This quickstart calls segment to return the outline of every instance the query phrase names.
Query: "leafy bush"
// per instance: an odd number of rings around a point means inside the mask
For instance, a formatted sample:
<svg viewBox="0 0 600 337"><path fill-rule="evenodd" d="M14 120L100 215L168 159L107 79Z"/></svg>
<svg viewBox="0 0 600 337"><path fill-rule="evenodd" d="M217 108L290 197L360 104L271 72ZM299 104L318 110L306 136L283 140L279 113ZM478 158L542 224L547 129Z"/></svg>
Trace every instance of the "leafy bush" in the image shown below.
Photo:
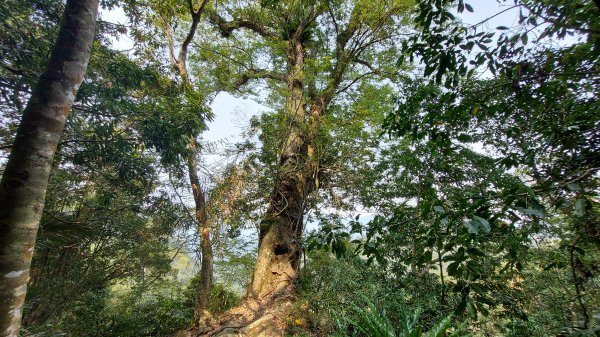
<svg viewBox="0 0 600 337"><path fill-rule="evenodd" d="M28 337L56 337L61 336L84 337L150 337L173 336L176 332L186 328L192 323L199 278L194 276L188 285L183 285L174 280L155 283L151 287L143 286L103 288L83 294L76 299L61 316L38 325L26 326L21 332L21 336ZM237 304L240 299L239 295L221 284L214 283L211 292L210 310L217 314L223 312Z"/></svg>
<svg viewBox="0 0 600 337"><path fill-rule="evenodd" d="M104 337L115 336L124 337L145 336L150 337L171 336L176 332L188 326L193 318L193 306L188 306L188 300L177 285L165 285L163 289L142 293L131 291L121 295L114 296L101 306L92 304L93 299L83 300L76 306L74 311L62 320L61 328L70 336L77 336Z"/></svg>
<svg viewBox="0 0 600 337"><path fill-rule="evenodd" d="M209 304L209 311L214 314L222 313L238 304L241 298L237 293L231 290L225 285L218 283L213 283L211 289L211 296ZM186 288L184 296L186 297L187 304L190 308L194 307L196 299L196 292L199 287L200 281L199 274L192 279Z"/></svg>
<svg viewBox="0 0 600 337"><path fill-rule="evenodd" d="M383 326L399 327L410 327L420 325L425 330L435 327L439 321L450 314L448 307L439 304L439 285L433 274L416 276L410 273L400 276L391 274L383 267L375 263L371 264L357 256L346 256L338 259L325 252L317 251L310 253L307 264L303 270L299 285L300 297L298 309L292 316L291 332L297 334L308 329L312 335L325 336L337 335L344 336L357 331L355 326L348 322L363 323L369 322ZM379 313L378 308L385 313L380 321L364 312L359 308L370 308L370 313ZM417 322L414 315L409 317L406 313L406 308L422 308L416 316L419 321ZM393 331L401 336L404 330ZM455 302L453 298L448 299Z"/></svg>

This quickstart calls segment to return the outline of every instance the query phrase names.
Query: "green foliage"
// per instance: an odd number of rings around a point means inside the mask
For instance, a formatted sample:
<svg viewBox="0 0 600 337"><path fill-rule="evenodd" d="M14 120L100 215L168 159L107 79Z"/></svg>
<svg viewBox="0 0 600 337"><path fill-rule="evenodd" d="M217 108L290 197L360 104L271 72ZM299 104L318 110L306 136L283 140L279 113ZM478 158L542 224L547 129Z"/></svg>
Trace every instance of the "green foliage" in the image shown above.
<svg viewBox="0 0 600 337"><path fill-rule="evenodd" d="M375 264L368 264L366 260L353 256L347 256L337 259L329 253L314 251L308 256L307 265L303 270L300 280L299 316L303 327L314 335L345 335L352 331L358 331L351 327L350 321L359 322L362 314L369 315L363 309L372 306L385 313L385 319L380 316L367 318L374 321L389 321L391 327L399 327L407 321L406 308L421 308L418 321L410 326L421 325L425 330L435 326L438 321L449 314L448 309L439 304L440 286L433 275L423 275L419 277L410 274L396 275L387 271L387 267ZM457 301L451 295L449 301ZM372 313L380 312L373 309Z"/></svg>
<svg viewBox="0 0 600 337"><path fill-rule="evenodd" d="M271 111L252 118L247 141L234 150L240 164L228 167L221 182L210 194L212 218L231 227L218 233L226 241L260 220L277 175L279 154L290 122L284 111L286 85L277 78L287 70L285 45L301 22L308 24L300 40L305 44L304 67L305 103L330 89L336 93L315 130L299 126L311 139L311 159L319 164L314 177L317 192L307 195L308 221L321 227L304 242L309 254L298 284L300 300L290 333L347 336L448 336L461 320L476 335L499 336L598 335L600 306L600 226L599 188L600 106L598 102L599 6L590 0L516 0L510 3L520 19L512 26L485 30L485 22L467 27L458 20L461 13L478 10L462 0L424 0L415 2L414 33L407 40L391 39L407 24L408 1L266 1L248 3L227 1L207 7L206 19L219 14L229 19L257 18L267 33L256 39L248 29L218 33L203 22L189 52L191 85L183 87L161 53L166 49L165 31L171 28L178 41L190 24L187 4L175 1L103 1L106 7L122 5L132 21L130 27L101 23L86 79L81 87L56 156L33 263L25 316L26 336L169 336L191 322L198 278L186 287L169 280L173 228L194 228L185 206L177 203L163 173L180 177L190 138L200 135L211 117L206 101L219 90L256 94ZM62 1L7 1L0 3L0 114L0 149L7 150L32 85L45 64L63 7ZM217 282L212 288L210 308L217 315L240 302L238 293L247 281L255 258L245 250L226 249L216 265ZM129 30L138 46L132 56L110 49L109 39ZM400 76L406 61L423 63L426 81ZM343 68L336 88L330 88L332 74ZM474 81L474 74L489 70L490 78ZM406 308L420 308L409 316ZM299 18L309 12L316 18ZM370 215L355 216L358 209Z"/></svg>
<svg viewBox="0 0 600 337"><path fill-rule="evenodd" d="M473 7L462 0L446 0L440 1L426 0L418 2L415 23L417 32L403 43L403 54L409 56L410 63L417 59L425 65L424 74L426 78L435 73L435 82L439 84L445 78L444 85L449 88L457 86L462 77L471 77L479 67L485 67L493 73L509 81L526 81L530 74L525 74L532 68L542 77L554 74L577 78L593 78L597 76L597 53L600 22L598 18L599 7L596 2L584 0L563 0L556 2L540 0L517 0L505 11L514 9L519 12L518 22L510 27L500 26L494 31L484 30L488 18L472 26L463 25L452 12L461 14L465 9L473 13ZM578 35L587 37L587 41L572 45L549 47L544 43L551 39L562 39ZM544 56L556 57L557 62L551 66L543 61ZM530 43L530 36L535 36L535 41ZM406 60L404 56L399 59L400 64Z"/></svg>
<svg viewBox="0 0 600 337"><path fill-rule="evenodd" d="M465 27L449 13L455 5L459 12L473 9L461 1L421 1L417 21L419 33L404 45L405 50L426 64L425 75L435 74L435 83L445 82L445 90L432 83L407 83L399 100L398 110L386 117L383 127L403 145L397 158L389 151L389 165L382 168L388 178L390 167L398 173L395 185L400 197L417 199L417 207L403 203L393 208L393 215L370 224L377 232L367 237L367 242L390 239L400 232L412 239L402 241L407 263L433 262L431 250L439 256L440 274L445 261L449 290L461 293L463 297L455 309L476 319L480 314L502 317L496 326L538 333L525 319L536 310L529 306L537 300L532 293L525 295L520 287L510 286L522 278L525 270L532 270L541 257L528 255L535 245L558 245L564 248L560 271L572 278L563 280L569 287L553 292L562 295L575 290L575 297L563 298L563 306L571 305L578 318L562 319L560 324L571 331L584 330L595 325L588 312L597 310L597 304L582 299L594 285L582 282L583 272L576 270L575 255L565 264L566 254L582 254L598 246L596 203L590 201L597 197L597 180L588 175L600 167L597 161L598 106L596 97L598 57L596 52L598 31L588 27L598 27L597 13L599 8L590 1L562 1L556 4L543 1L515 1L515 7L521 11L517 27L497 27L500 32L496 47L490 47L494 33L482 31L479 25ZM484 64L495 75L493 79L482 81L464 81L464 77ZM543 44L544 39L551 37L562 39L569 34L588 36L573 43L558 46ZM541 22L546 22L532 47L527 34ZM537 321L547 329L560 330L554 323ZM524 283L533 282L540 271L528 275ZM407 153L416 153L415 159L410 162L404 158ZM467 54L476 46L482 51L474 55ZM466 231L468 236L456 235L456 231ZM419 239L419 228L426 234ZM429 171L419 176L418 169ZM510 316L511 322L499 322ZM589 248L573 248L581 244ZM472 151L475 146L483 150ZM499 303L506 312L498 309ZM383 244L373 254L382 250Z"/></svg>
<svg viewBox="0 0 600 337"><path fill-rule="evenodd" d="M238 304L241 298L238 294L223 284L217 283L213 283L211 287L209 310L212 314L218 314L224 312ZM197 296L197 290L199 289L200 279L200 275L196 275L185 288L183 295L186 299L185 307L194 308Z"/></svg>
<svg viewBox="0 0 600 337"><path fill-rule="evenodd" d="M88 292L78 298L58 322L41 324L27 327L21 335L31 337L36 336L41 337L60 336L66 334L70 336L88 336L101 337L118 336L122 337L145 336L150 337L171 336L177 332L189 326L193 319L193 314L199 280L196 276L189 284L185 285L180 284L176 281L164 281L153 284L149 287L124 288L115 286L112 290L103 289L93 292ZM211 312L218 314L236 305L240 299L238 295L219 283L212 286L210 308Z"/></svg>
<svg viewBox="0 0 600 337"><path fill-rule="evenodd" d="M86 336L84 325L61 326L74 316L89 317L89 330L103 332L106 328L101 318L95 326L92 321L108 304L112 297L110 290L118 284L126 283L133 287L147 288L150 283L163 279L170 269L169 241L174 229L189 221L184 209L171 200L159 175L159 158L166 168L171 168L179 159L173 152L184 153L188 139L183 143L180 138L203 129L207 113L193 93L179 116L170 110L181 105L176 85L157 62L141 62L108 47L111 37L119 33L110 25L105 23L98 26L98 37L94 44L86 78L82 84L56 153L32 266L24 322L32 332L39 329L53 331L61 327ZM0 48L8 52L0 67L1 105L2 122L0 126L2 151L10 148L15 126L35 79L47 62L47 52L52 44L63 5L61 1L15 1L0 4ZM157 296L157 302L148 303L149 308L168 307L170 299ZM162 135L150 134L149 129L159 130ZM156 312L155 323L165 313Z"/></svg>
<svg viewBox="0 0 600 337"><path fill-rule="evenodd" d="M58 27L64 8L63 2L57 1L39 1L35 0L27 1L10 0L0 3L0 49L2 56L0 63L0 149L4 150L11 145L21 115L25 107L26 99L37 81L39 76L45 69L52 46L58 32Z"/></svg>
<svg viewBox="0 0 600 337"><path fill-rule="evenodd" d="M368 305L366 308L355 305L352 309L357 319L355 320L348 318L345 319L348 324L344 329L346 331L355 331L350 335L356 335L370 337L458 337L464 326L460 327L451 333L452 320L451 316L446 317L426 331L419 325L419 319L420 311L418 308L412 315L408 315L404 309L401 309L401 315L398 328L394 328L390 321L386 318L384 313L379 312L375 306L371 303L367 301ZM338 322L338 327L343 325Z"/></svg>
<svg viewBox="0 0 600 337"><path fill-rule="evenodd" d="M346 318L347 323L361 334L370 337L395 337L396 334L391 324L384 315L380 314L371 302L367 308L361 308L356 306L352 308L354 314L358 317L356 321ZM412 323L406 322L408 328ZM417 336L417 334L408 334L411 335ZM337 325L340 326L339 322Z"/></svg>
<svg viewBox="0 0 600 337"><path fill-rule="evenodd" d="M182 290L165 283L161 285L162 289L138 294L134 291L122 295L112 296L105 303L101 311L93 306L93 298L84 299L78 303L72 313L63 320L62 328L72 336L121 336L125 337L132 336L171 336L178 331L186 327L193 318L193 308L188 305L189 300L181 295Z"/></svg>

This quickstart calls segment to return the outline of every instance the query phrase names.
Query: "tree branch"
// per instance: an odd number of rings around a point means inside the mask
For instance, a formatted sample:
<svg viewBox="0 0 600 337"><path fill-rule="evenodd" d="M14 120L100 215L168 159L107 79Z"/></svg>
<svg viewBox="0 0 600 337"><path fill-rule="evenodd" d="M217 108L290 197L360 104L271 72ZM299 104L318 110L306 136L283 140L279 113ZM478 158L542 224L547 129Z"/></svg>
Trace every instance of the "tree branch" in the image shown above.
<svg viewBox="0 0 600 337"><path fill-rule="evenodd" d="M165 18L161 16L161 20L163 21L164 29L167 39L169 55L169 60L171 64L172 67L176 67L177 63L177 61L175 57L174 46L174 39L173 32L170 25L166 18Z"/></svg>
<svg viewBox="0 0 600 337"><path fill-rule="evenodd" d="M234 82L233 86L236 90L247 83L250 79L270 79L285 82L286 78L285 74L273 71L260 69L250 69L243 74L238 80Z"/></svg>
<svg viewBox="0 0 600 337"><path fill-rule="evenodd" d="M273 32L269 31L268 28L257 22L251 20L238 18L231 21L227 21L221 16L215 12L209 12L209 18L210 22L216 25L219 30L224 37L229 37L236 30L241 28L245 28L250 30L256 33L265 38L275 38L276 36Z"/></svg>
<svg viewBox="0 0 600 337"><path fill-rule="evenodd" d="M209 0L203 0L198 10L194 11L192 0L188 0L188 3L192 19L192 23L187 35L182 44L180 50L178 57L178 62L185 64L189 45L192 41L195 34L197 30L197 27L199 23L201 15L205 7Z"/></svg>

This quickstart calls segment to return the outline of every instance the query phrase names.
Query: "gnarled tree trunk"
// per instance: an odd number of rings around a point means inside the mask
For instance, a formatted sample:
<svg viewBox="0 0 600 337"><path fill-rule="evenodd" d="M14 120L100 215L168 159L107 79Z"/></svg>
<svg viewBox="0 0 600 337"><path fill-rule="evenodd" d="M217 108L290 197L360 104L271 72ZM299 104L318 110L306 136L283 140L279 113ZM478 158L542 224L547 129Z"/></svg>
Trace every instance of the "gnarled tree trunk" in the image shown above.
<svg viewBox="0 0 600 337"><path fill-rule="evenodd" d="M285 103L287 126L287 133L279 159L278 171L266 213L259 226L259 244L257 260L251 282L246 297L253 300L264 301L277 295L288 288L297 276L301 252L300 243L303 226L304 202L309 190L309 180L307 176L307 163L308 145L306 141L306 127L305 116L306 106L303 95L304 75L304 48L298 38L288 41L287 55L289 68L287 78L288 96Z"/></svg>
<svg viewBox="0 0 600 337"><path fill-rule="evenodd" d="M305 48L301 40L304 30L301 26L288 41L286 51L288 66L286 81L288 93L285 105L287 128L278 164L278 171L265 215L259 225L259 242L257 259L250 284L240 306L233 309L212 323L213 327L203 332L211 336L283 336L285 327L285 315L294 301L293 283L297 279L300 266L301 244L307 196L315 189L314 179L315 165L310 155L312 128L319 124L309 116L303 92L304 86L304 66Z"/></svg>
<svg viewBox="0 0 600 337"><path fill-rule="evenodd" d="M243 85L252 79L284 80L287 86L285 106L286 136L277 165L277 172L265 215L259 225L259 243L257 260L250 285L240 305L212 321L208 330L199 332L204 336L284 336L287 311L294 302L294 283L299 273L304 215L308 207L309 195L318 190L319 156L319 147L323 145L321 137L323 117L327 115L329 104L336 95L349 89L364 77L383 73L372 65L366 52L388 40L396 30L387 28L395 22L392 18L406 6L396 2L375 1L371 2L355 2L348 8L339 10L327 2L277 1L261 6L261 10L268 14L262 17L251 5L247 11L226 10L231 20L213 11L208 14L211 21L224 37L229 37L237 30L244 29L267 42L276 53L285 50L287 68L284 74L274 71L254 68L255 64L250 63L235 85ZM336 34L325 42L311 38L320 28L323 35ZM329 29L323 29L319 17L330 23ZM325 55L327 61L320 62L320 55ZM346 85L340 86L346 76ZM328 52L322 53L320 48L325 48Z"/></svg>
<svg viewBox="0 0 600 337"><path fill-rule="evenodd" d="M46 190L53 157L67 118L88 64L94 35L99 0L69 0L66 5L63 22L46 71L40 78L23 115L0 185L0 337L16 337L19 332L29 273L39 223L43 210Z"/></svg>

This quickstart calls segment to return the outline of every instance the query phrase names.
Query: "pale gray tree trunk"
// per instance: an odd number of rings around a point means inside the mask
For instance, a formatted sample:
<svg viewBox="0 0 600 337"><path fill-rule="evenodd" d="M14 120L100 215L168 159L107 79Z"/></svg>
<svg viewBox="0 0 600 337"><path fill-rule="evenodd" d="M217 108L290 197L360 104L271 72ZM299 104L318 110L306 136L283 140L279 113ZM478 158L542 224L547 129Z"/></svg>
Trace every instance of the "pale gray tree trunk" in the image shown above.
<svg viewBox="0 0 600 337"><path fill-rule="evenodd" d="M94 36L98 6L98 0L68 0L66 6L62 24L46 70L41 76L24 112L0 185L0 337L17 337L20 328L23 308L29 276L29 271L39 224L43 209L48 180L53 158L67 118L88 64Z"/></svg>

